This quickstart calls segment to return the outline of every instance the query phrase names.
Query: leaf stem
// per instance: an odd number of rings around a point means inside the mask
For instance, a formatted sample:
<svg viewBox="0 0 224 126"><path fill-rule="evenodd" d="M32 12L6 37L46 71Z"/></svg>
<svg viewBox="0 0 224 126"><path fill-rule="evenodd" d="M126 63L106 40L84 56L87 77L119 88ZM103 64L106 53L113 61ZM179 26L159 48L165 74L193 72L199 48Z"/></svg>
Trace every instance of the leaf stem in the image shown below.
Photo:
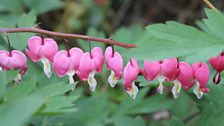
<svg viewBox="0 0 224 126"><path fill-rule="evenodd" d="M203 0L207 5L209 7L214 10L217 10L215 6L208 0Z"/></svg>
<svg viewBox="0 0 224 126"><path fill-rule="evenodd" d="M57 32L50 31L37 28L31 27L22 27L20 28L0 28L0 32L14 33L21 32L28 32L44 34L49 35L65 38L72 38L83 39L91 41L100 42L102 43L114 45L126 48L135 48L138 46L134 44L129 44L122 42L115 41L110 39L100 38L88 36L87 35L73 34Z"/></svg>

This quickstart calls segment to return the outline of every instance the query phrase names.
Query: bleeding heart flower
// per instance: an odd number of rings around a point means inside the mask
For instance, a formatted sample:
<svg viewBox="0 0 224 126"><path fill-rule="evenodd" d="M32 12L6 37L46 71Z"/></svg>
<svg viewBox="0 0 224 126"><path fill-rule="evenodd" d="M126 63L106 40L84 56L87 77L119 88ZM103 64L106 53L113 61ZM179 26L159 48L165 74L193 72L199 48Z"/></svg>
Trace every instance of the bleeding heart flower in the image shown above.
<svg viewBox="0 0 224 126"><path fill-rule="evenodd" d="M44 67L44 71L46 75L46 76L50 78L52 74L51 71L51 64L49 64L53 62L54 55L58 52L58 48L57 44L53 39L49 38L42 39L41 37L37 36L32 36L28 41L28 45L29 49L25 49L26 53L33 62L36 62L41 61L43 63Z"/></svg>
<svg viewBox="0 0 224 126"><path fill-rule="evenodd" d="M209 70L209 69L206 63L202 62L198 62L200 63L196 63L192 64L193 74L194 78L196 81L196 86L193 91L197 97L198 99L202 98L203 93L205 92L205 93L209 92L209 90L206 86L209 80L210 75Z"/></svg>
<svg viewBox="0 0 224 126"><path fill-rule="evenodd" d="M115 86L117 82L121 77L122 76L123 60L121 55L117 52L113 52L113 51L112 47L107 47L105 51L105 56L106 64L107 68L111 70L111 73L109 77L108 78L108 82L109 82L111 87L115 87Z"/></svg>
<svg viewBox="0 0 224 126"><path fill-rule="evenodd" d="M129 95L131 97L134 99L135 99L138 92L138 88L135 84L135 79L136 81L139 72L138 61L134 59L131 59L127 64L125 68L124 69L124 86L126 91Z"/></svg>
<svg viewBox="0 0 224 126"><path fill-rule="evenodd" d="M164 90L163 83L165 81L174 81L177 77L180 71L178 67L178 62L176 58L173 58L169 59L164 59L166 60L152 62L148 61L144 61L144 70L142 69L140 69L141 74L145 77L146 80L150 81L156 79L159 81L159 85L157 89L157 91L161 94L163 94L163 88Z"/></svg>
<svg viewBox="0 0 224 126"><path fill-rule="evenodd" d="M64 50L62 50L56 53L53 60L53 65L52 63L55 72L57 76L62 77L66 75L70 76L69 77L69 84L74 83L74 81L73 77L79 70L80 61L83 54L84 54L82 50L78 48L73 48L68 51Z"/></svg>
<svg viewBox="0 0 224 126"><path fill-rule="evenodd" d="M213 80L214 84L216 84L220 83L221 79L220 75L221 73L224 69L224 52L222 52L222 53L215 57L210 58L209 61L212 66L216 71L216 73L213 78Z"/></svg>
<svg viewBox="0 0 224 126"><path fill-rule="evenodd" d="M188 63L184 62L180 62L179 65L180 72L176 80L174 80L174 85L172 89L172 91L174 98L177 98L179 95L179 91L180 93L181 87L182 87L187 90L191 88L194 84L193 72L191 67Z"/></svg>
<svg viewBox="0 0 224 126"><path fill-rule="evenodd" d="M102 71L103 64L104 60L102 49L98 47L96 47L92 49L91 53L88 52L84 53L84 54L81 58L79 67L79 71L78 75L81 79L81 80L85 81L87 80L90 87L91 92L92 91L96 91L95 90L97 83L96 79L94 77L96 72L99 73Z"/></svg>
<svg viewBox="0 0 224 126"><path fill-rule="evenodd" d="M27 59L25 55L21 51L15 50L14 50L10 52L2 50L0 50L0 69L3 70L7 71L10 70L20 69L20 71L18 75L15 79L16 82L18 82L22 81L21 76L21 74L24 74L28 68L27 63Z"/></svg>

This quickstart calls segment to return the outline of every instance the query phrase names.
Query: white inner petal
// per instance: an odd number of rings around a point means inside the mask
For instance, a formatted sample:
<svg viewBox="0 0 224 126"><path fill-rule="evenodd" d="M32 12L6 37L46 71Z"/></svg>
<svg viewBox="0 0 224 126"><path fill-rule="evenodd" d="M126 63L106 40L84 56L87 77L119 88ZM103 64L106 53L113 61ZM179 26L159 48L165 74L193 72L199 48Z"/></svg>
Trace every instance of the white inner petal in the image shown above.
<svg viewBox="0 0 224 126"><path fill-rule="evenodd" d="M163 84L164 80L165 82L165 77L160 74L155 78L159 81L159 87L158 85L157 91L159 94L163 94L164 87Z"/></svg>
<svg viewBox="0 0 224 126"><path fill-rule="evenodd" d="M44 68L44 72L47 77L50 78L52 74L51 69L51 65L49 60L45 59L41 59L41 63L42 62L44 66L43 70Z"/></svg>
<svg viewBox="0 0 224 126"><path fill-rule="evenodd" d="M95 91L95 90L97 83L96 79L94 78L95 72L91 72L89 75L88 79L87 80L90 87L90 89L92 92Z"/></svg>
<svg viewBox="0 0 224 126"><path fill-rule="evenodd" d="M196 81L196 85L194 89L193 90L194 94L196 95L198 99L201 99L203 95L203 93L200 88L200 84L197 82Z"/></svg>
<svg viewBox="0 0 224 126"><path fill-rule="evenodd" d="M18 83L22 82L21 74L19 74L15 77L14 82L15 80L15 83L19 84Z"/></svg>
<svg viewBox="0 0 224 126"><path fill-rule="evenodd" d="M138 91L138 87L136 86L134 82L133 81L131 89L128 91L127 89L126 91L132 99L135 99L137 95Z"/></svg>
<svg viewBox="0 0 224 126"><path fill-rule="evenodd" d="M181 89L181 84L178 80L174 80L174 85L172 89L172 93L175 99L176 98L179 96L179 93Z"/></svg>
<svg viewBox="0 0 224 126"><path fill-rule="evenodd" d="M109 77L108 76L108 81L111 87L115 87L116 84L118 80L116 78L115 74L111 69L111 73Z"/></svg>
<svg viewBox="0 0 224 126"><path fill-rule="evenodd" d="M2 67L0 67L0 71L2 71Z"/></svg>

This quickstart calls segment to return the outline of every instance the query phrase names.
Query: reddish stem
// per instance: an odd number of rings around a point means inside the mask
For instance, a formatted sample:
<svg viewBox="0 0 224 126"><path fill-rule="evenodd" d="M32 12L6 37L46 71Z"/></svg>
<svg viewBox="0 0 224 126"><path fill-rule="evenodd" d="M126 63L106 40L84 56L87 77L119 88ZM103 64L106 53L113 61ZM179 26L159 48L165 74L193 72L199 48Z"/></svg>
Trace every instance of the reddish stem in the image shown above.
<svg viewBox="0 0 224 126"><path fill-rule="evenodd" d="M0 32L6 32L10 33L21 32L30 32L43 34L55 36L59 37L68 38L73 38L82 39L98 42L120 46L126 48L135 48L138 46L134 44L129 44L122 42L115 41L113 40L102 38L98 38L85 35L73 34L65 33L55 32L41 29L32 27L22 27L20 28L0 28Z"/></svg>
<svg viewBox="0 0 224 126"><path fill-rule="evenodd" d="M13 56L12 55L11 50L10 39L9 41L8 33L6 31L5 33L8 45L9 57Z"/></svg>

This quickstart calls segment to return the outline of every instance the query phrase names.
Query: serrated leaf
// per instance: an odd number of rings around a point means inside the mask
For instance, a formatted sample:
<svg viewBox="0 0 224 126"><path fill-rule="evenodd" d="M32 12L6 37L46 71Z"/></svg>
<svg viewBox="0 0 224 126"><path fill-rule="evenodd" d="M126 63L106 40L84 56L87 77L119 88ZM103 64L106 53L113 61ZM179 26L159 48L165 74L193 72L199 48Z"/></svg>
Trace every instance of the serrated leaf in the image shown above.
<svg viewBox="0 0 224 126"><path fill-rule="evenodd" d="M15 98L29 95L31 92L32 91L34 90L36 86L37 80L35 76L33 76L29 81L21 83L21 84L16 85L16 86L15 88L11 88L11 89L7 91L6 96L5 94L6 99L10 100L11 99Z"/></svg>
<svg viewBox="0 0 224 126"><path fill-rule="evenodd" d="M71 113L77 111L77 110L74 106L73 102L77 100L79 98L76 96L57 96L49 98L46 104L45 103L45 108L39 113L42 114L56 114L67 113Z"/></svg>
<svg viewBox="0 0 224 126"><path fill-rule="evenodd" d="M24 97L7 102L1 105L0 106L0 125L3 126L24 126L34 113L40 108L43 103L43 101L40 97L36 96L30 96L28 97Z"/></svg>
<svg viewBox="0 0 224 126"><path fill-rule="evenodd" d="M63 94L64 93L65 93L70 90L73 89L78 82L71 84L65 84L61 83L51 84L41 87L35 90L32 94L40 95L44 97L50 97Z"/></svg>

